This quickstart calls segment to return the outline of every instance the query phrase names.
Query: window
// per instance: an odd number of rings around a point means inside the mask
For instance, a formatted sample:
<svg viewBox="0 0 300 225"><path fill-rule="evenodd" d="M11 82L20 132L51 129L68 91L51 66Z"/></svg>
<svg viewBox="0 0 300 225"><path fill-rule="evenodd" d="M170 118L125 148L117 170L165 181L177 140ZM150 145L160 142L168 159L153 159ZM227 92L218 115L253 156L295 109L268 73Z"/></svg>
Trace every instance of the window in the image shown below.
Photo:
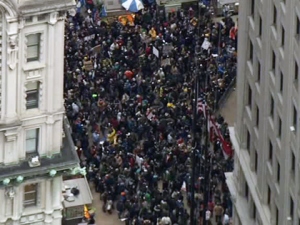
<svg viewBox="0 0 300 225"><path fill-rule="evenodd" d="M32 34L27 36L27 62L38 61L40 56L40 38L41 34L37 33L38 34Z"/></svg>
<svg viewBox="0 0 300 225"><path fill-rule="evenodd" d="M281 138L282 132L282 121L280 117L278 117L278 137Z"/></svg>
<svg viewBox="0 0 300 225"><path fill-rule="evenodd" d="M251 3L251 15L253 15L255 10L255 0L252 0Z"/></svg>
<svg viewBox="0 0 300 225"><path fill-rule="evenodd" d="M256 126L259 127L259 108L260 107L256 106Z"/></svg>
<svg viewBox="0 0 300 225"><path fill-rule="evenodd" d="M276 27L277 17L277 9L275 5L273 7L273 23Z"/></svg>
<svg viewBox="0 0 300 225"><path fill-rule="evenodd" d="M248 102L247 103L251 109L252 101L252 90L249 84L248 87Z"/></svg>
<svg viewBox="0 0 300 225"><path fill-rule="evenodd" d="M37 16L37 20L40 21L46 20L46 15L48 14L42 14Z"/></svg>
<svg viewBox="0 0 300 225"><path fill-rule="evenodd" d="M39 106L39 86L40 86L39 82L31 82L26 85L26 109L31 109L40 107Z"/></svg>
<svg viewBox="0 0 300 225"><path fill-rule="evenodd" d="M59 17L65 17L66 14L65 11L59 11Z"/></svg>
<svg viewBox="0 0 300 225"><path fill-rule="evenodd" d="M270 68L274 71L275 71L276 63L276 56L274 50L272 53L272 68Z"/></svg>
<svg viewBox="0 0 300 225"><path fill-rule="evenodd" d="M255 203L252 203L252 218L255 219L256 219L257 210L256 209Z"/></svg>
<svg viewBox="0 0 300 225"><path fill-rule="evenodd" d="M282 71L280 71L279 80L279 91L282 92L283 90L283 75Z"/></svg>
<svg viewBox="0 0 300 225"><path fill-rule="evenodd" d="M247 141L246 139L247 143L247 147L246 145L248 151L250 151L250 146L251 138L250 133L247 129Z"/></svg>
<svg viewBox="0 0 300 225"><path fill-rule="evenodd" d="M263 35L262 34L262 20L260 15L259 17L259 36Z"/></svg>
<svg viewBox="0 0 300 225"><path fill-rule="evenodd" d="M285 38L285 30L283 26L282 27L281 40L281 44L284 48Z"/></svg>
<svg viewBox="0 0 300 225"><path fill-rule="evenodd" d="M296 16L296 27L295 31L296 29L296 34L297 38L299 38L300 32L300 21L298 16Z"/></svg>
<svg viewBox="0 0 300 225"><path fill-rule="evenodd" d="M295 171L296 163L295 155L293 151L291 151L291 171L294 175Z"/></svg>
<svg viewBox="0 0 300 225"><path fill-rule="evenodd" d="M294 80L297 81L298 79L299 69L298 64L295 60L295 69L294 74L295 72L294 76Z"/></svg>
<svg viewBox="0 0 300 225"><path fill-rule="evenodd" d="M255 152L255 165L254 163L255 172L257 172L258 166L258 155L256 150Z"/></svg>
<svg viewBox="0 0 300 225"><path fill-rule="evenodd" d="M26 17L25 19L25 23L31 23L33 19L31 16L30 17Z"/></svg>
<svg viewBox="0 0 300 225"><path fill-rule="evenodd" d="M245 196L248 201L249 195L249 188L247 183L245 180Z"/></svg>
<svg viewBox="0 0 300 225"><path fill-rule="evenodd" d="M275 216L276 214L275 219L275 225L279 225L279 211L277 206L276 205L276 209Z"/></svg>
<svg viewBox="0 0 300 225"><path fill-rule="evenodd" d="M277 162L277 183L280 183L280 170L281 170L279 162Z"/></svg>
<svg viewBox="0 0 300 225"><path fill-rule="evenodd" d="M23 206L25 207L29 207L36 206L37 204L37 200L38 184L36 183L32 184L26 185L24 187L24 195Z"/></svg>
<svg viewBox="0 0 300 225"><path fill-rule="evenodd" d="M271 190L268 184L268 188L267 199L267 204L270 205L271 201Z"/></svg>
<svg viewBox="0 0 300 225"><path fill-rule="evenodd" d="M36 155L38 151L39 139L39 128L35 129L27 130L26 133L26 154L27 156Z"/></svg>
<svg viewBox="0 0 300 225"><path fill-rule="evenodd" d="M297 110L295 106L293 106L293 125L295 132L297 129Z"/></svg>
<svg viewBox="0 0 300 225"><path fill-rule="evenodd" d="M290 217L293 218L294 212L294 202L292 197L290 195Z"/></svg>
<svg viewBox="0 0 300 225"><path fill-rule="evenodd" d="M272 164L273 158L273 145L270 139L269 142L269 157L268 155L270 163Z"/></svg>
<svg viewBox="0 0 300 225"><path fill-rule="evenodd" d="M257 82L259 83L260 82L261 72L261 65L259 61L258 62L257 67L258 65L257 74Z"/></svg>
<svg viewBox="0 0 300 225"><path fill-rule="evenodd" d="M272 94L270 96L270 115L273 119L274 113L274 100Z"/></svg>
<svg viewBox="0 0 300 225"><path fill-rule="evenodd" d="M249 54L249 61L250 59L253 64L253 53L254 49L253 51L253 45L251 40L250 39L250 43Z"/></svg>

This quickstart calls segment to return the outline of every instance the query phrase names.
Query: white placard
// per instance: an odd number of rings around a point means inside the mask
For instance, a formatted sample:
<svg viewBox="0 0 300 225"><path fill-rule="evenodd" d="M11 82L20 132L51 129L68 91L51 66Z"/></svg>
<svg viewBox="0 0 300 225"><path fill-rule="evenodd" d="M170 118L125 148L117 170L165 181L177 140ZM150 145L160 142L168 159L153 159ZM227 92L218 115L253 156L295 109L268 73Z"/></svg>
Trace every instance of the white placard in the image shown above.
<svg viewBox="0 0 300 225"><path fill-rule="evenodd" d="M95 34L91 34L93 35L87 36L83 39L85 40L83 41L89 41L95 38Z"/></svg>
<svg viewBox="0 0 300 225"><path fill-rule="evenodd" d="M159 52L157 48L153 47L153 49L152 50L154 55L158 58L159 58Z"/></svg>
<svg viewBox="0 0 300 225"><path fill-rule="evenodd" d="M206 39L205 39L201 47L206 50L207 50L211 47L211 43Z"/></svg>

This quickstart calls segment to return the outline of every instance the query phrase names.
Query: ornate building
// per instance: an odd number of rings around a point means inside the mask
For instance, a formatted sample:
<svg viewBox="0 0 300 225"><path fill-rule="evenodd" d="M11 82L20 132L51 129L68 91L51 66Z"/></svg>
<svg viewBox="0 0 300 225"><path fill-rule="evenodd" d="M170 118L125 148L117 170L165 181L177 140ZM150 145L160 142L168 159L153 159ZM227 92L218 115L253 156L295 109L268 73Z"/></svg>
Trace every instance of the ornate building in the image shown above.
<svg viewBox="0 0 300 225"><path fill-rule="evenodd" d="M62 190L63 186L62 176L78 166L78 158L74 150L70 127L64 117L63 92L64 37L64 26L65 12L75 5L74 0L0 0L0 145L0 200L2 204L0 208L0 225L15 224L23 224L38 225L42 224L55 225L61 225L63 204Z"/></svg>

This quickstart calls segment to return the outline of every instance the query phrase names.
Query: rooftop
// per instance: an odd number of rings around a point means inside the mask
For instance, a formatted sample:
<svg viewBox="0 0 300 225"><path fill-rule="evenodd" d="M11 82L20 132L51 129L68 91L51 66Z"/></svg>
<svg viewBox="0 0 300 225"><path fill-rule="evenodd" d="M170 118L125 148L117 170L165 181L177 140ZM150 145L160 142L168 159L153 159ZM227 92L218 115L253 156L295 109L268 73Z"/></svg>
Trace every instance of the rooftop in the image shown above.
<svg viewBox="0 0 300 225"><path fill-rule="evenodd" d="M54 169L57 171L61 171L76 167L79 165L79 161L74 145L71 135L71 129L66 118L64 124L64 128L65 136L63 139L63 146L60 154L55 155L51 158L47 157L40 157L40 166L34 167L30 167L27 160L23 161L16 165L8 166L0 166L0 181L6 178L15 177L21 175L25 177L36 176L45 174L49 172L49 170Z"/></svg>

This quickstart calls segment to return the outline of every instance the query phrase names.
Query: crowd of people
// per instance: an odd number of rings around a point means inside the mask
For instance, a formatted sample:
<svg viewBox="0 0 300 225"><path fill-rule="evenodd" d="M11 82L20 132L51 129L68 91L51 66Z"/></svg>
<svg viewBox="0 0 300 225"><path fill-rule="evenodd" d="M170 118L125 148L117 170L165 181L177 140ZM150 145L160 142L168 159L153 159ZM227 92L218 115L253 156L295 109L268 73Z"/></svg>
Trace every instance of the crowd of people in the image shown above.
<svg viewBox="0 0 300 225"><path fill-rule="evenodd" d="M203 217L209 222L214 218L218 224L229 224L232 208L229 193L226 186L224 172L233 170L232 157L224 157L222 147L217 137L210 143L203 143L206 126L203 111L194 116L193 111L198 97L196 93L202 94L208 107L213 110L235 76L236 64L236 36L232 37L231 30L237 26L229 16L220 22L214 22L209 8L204 7L197 13L194 9L173 11L164 16L157 10L156 5L151 5L135 15L134 24L122 24L117 19L111 23L95 19L87 12L78 11L75 15L67 15L65 42L65 76L64 86L66 112L73 130L73 137L82 166L87 168L87 178L93 183L103 202L103 211L109 213L113 210L118 211L119 218L127 224L189 225L189 206L194 198L196 207L194 215L198 225L202 223ZM228 140L227 125L221 116L215 119L222 128L222 136ZM191 184L192 160L191 154L195 150L195 183ZM191 199L191 188L194 184L196 197ZM196 124L195 133L191 129L194 120ZM209 179L203 183L204 176ZM195 85L199 90L195 91Z"/></svg>

